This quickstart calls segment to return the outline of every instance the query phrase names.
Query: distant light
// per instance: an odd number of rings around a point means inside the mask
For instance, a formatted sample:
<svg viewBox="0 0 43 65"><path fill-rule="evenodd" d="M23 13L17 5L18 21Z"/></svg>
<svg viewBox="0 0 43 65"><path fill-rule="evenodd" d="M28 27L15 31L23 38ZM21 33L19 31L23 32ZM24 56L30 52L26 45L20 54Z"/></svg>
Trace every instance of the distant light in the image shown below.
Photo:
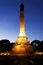
<svg viewBox="0 0 43 65"><path fill-rule="evenodd" d="M11 53L9 52L1 52L0 55L11 55Z"/></svg>
<svg viewBox="0 0 43 65"><path fill-rule="evenodd" d="M34 52L35 55L43 55L43 52Z"/></svg>

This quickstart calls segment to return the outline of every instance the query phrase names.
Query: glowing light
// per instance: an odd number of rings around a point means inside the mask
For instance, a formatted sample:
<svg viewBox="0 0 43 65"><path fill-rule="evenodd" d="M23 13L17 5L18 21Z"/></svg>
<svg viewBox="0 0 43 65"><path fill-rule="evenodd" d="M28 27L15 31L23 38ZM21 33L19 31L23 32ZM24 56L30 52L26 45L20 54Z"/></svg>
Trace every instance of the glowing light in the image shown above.
<svg viewBox="0 0 43 65"><path fill-rule="evenodd" d="M13 48L13 50L16 54L17 56L21 56L26 54L25 49L23 46L23 44L15 46L15 48Z"/></svg>
<svg viewBox="0 0 43 65"><path fill-rule="evenodd" d="M43 55L43 52L34 52L35 55Z"/></svg>
<svg viewBox="0 0 43 65"><path fill-rule="evenodd" d="M11 55L11 53L9 52L1 52L0 55Z"/></svg>
<svg viewBox="0 0 43 65"><path fill-rule="evenodd" d="M19 34L20 38L21 36L25 36L27 35L23 32L20 32Z"/></svg>

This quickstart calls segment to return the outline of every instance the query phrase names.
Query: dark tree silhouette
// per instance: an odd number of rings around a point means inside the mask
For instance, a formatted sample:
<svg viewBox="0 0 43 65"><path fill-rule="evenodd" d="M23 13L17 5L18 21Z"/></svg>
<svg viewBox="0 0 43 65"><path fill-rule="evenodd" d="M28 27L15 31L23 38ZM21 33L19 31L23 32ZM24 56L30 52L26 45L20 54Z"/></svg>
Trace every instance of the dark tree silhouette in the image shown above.
<svg viewBox="0 0 43 65"><path fill-rule="evenodd" d="M11 50L10 49L10 41L6 39L4 39L0 41L0 51L4 51L3 52Z"/></svg>
<svg viewBox="0 0 43 65"><path fill-rule="evenodd" d="M43 41L41 41L39 47L40 47L40 51L43 51Z"/></svg>
<svg viewBox="0 0 43 65"><path fill-rule="evenodd" d="M11 42L10 47L10 51L12 51L12 49L15 44L14 42Z"/></svg>
<svg viewBox="0 0 43 65"><path fill-rule="evenodd" d="M40 47L39 48L40 42L39 40L33 40L31 43L31 44L33 47L34 51L39 51Z"/></svg>

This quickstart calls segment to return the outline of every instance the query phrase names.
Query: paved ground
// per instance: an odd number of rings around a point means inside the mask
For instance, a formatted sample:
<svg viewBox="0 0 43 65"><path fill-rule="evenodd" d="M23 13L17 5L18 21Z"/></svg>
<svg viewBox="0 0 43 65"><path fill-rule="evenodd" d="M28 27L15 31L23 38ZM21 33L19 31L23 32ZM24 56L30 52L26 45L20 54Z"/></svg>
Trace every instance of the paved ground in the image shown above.
<svg viewBox="0 0 43 65"><path fill-rule="evenodd" d="M43 59L40 59L36 57L37 58L31 57L33 58L27 57L22 57L10 56L0 56L0 65L43 65Z"/></svg>

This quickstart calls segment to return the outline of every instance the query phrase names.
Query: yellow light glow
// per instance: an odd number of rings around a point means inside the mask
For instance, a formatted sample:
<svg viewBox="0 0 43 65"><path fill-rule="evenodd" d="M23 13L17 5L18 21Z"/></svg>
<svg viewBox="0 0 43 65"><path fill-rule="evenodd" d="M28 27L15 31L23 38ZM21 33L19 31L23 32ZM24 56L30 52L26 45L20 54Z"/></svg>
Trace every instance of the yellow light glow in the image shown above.
<svg viewBox="0 0 43 65"><path fill-rule="evenodd" d="M25 31L24 22L24 18L20 18L20 32L24 32Z"/></svg>
<svg viewBox="0 0 43 65"><path fill-rule="evenodd" d="M20 45L19 45L15 46L16 53L17 52L21 51L20 50Z"/></svg>
<svg viewBox="0 0 43 65"><path fill-rule="evenodd" d="M29 41L28 41L27 37L23 37L25 36L21 37L23 36L19 37L18 37L16 42L15 43L19 44L23 44L27 43L27 45Z"/></svg>
<svg viewBox="0 0 43 65"><path fill-rule="evenodd" d="M36 52L33 54L38 55L43 55L43 52Z"/></svg>
<svg viewBox="0 0 43 65"><path fill-rule="evenodd" d="M20 32L19 35L19 37L25 36L26 38L26 34L24 32Z"/></svg>
<svg viewBox="0 0 43 65"><path fill-rule="evenodd" d="M1 52L0 55L11 55L11 53L9 52Z"/></svg>
<svg viewBox="0 0 43 65"><path fill-rule="evenodd" d="M13 48L13 52L14 50L17 56L21 56L26 54L25 49L23 46L23 44L15 46L15 48Z"/></svg>

